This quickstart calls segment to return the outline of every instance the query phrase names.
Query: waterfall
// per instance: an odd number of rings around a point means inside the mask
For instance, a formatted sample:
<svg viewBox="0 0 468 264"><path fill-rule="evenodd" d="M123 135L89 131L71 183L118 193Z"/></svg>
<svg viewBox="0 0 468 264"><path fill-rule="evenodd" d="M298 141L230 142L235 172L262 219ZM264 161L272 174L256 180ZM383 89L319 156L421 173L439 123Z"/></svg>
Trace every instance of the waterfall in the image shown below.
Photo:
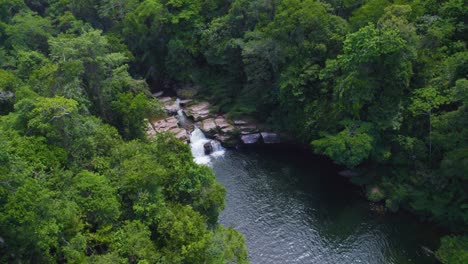
<svg viewBox="0 0 468 264"><path fill-rule="evenodd" d="M192 124L192 122L188 119L183 111L183 109L179 109L177 112L177 116L176 117L178 120L181 127L187 128L187 126Z"/></svg>
<svg viewBox="0 0 468 264"><path fill-rule="evenodd" d="M196 126L194 130L191 134L190 139L190 145L192 154L196 163L201 164L209 164L213 158L224 156L225 150L218 141L214 140L207 139L201 130ZM213 151L210 155L205 155L204 145L209 142L212 145Z"/></svg>

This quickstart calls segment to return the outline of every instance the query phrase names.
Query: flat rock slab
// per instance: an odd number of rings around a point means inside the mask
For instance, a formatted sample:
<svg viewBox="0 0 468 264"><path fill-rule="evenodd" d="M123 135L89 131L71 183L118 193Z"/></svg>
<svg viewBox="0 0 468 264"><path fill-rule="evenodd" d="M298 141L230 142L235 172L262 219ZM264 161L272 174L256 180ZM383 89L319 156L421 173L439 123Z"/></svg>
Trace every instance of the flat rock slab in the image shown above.
<svg viewBox="0 0 468 264"><path fill-rule="evenodd" d="M173 134L174 134L175 137L180 140L186 141L188 138L188 134L186 130L182 128L174 128L168 131Z"/></svg>
<svg viewBox="0 0 468 264"><path fill-rule="evenodd" d="M208 133L211 131L212 131L216 130L217 126L214 119L213 118L209 118L202 121L201 126L200 128L203 132Z"/></svg>
<svg viewBox="0 0 468 264"><path fill-rule="evenodd" d="M275 133L267 132L262 132L261 135L264 143L267 144L273 144L280 143L281 141L279 135Z"/></svg>
<svg viewBox="0 0 468 264"><path fill-rule="evenodd" d="M243 135L241 138L242 143L247 144L257 144L260 139L261 135L260 133L257 133L253 134Z"/></svg>
<svg viewBox="0 0 468 264"><path fill-rule="evenodd" d="M168 117L170 118L163 119L152 123L153 126L156 132L160 133L165 132L174 128L178 128L178 120L174 117Z"/></svg>
<svg viewBox="0 0 468 264"><path fill-rule="evenodd" d="M243 120L234 120L234 125L239 126L243 125L247 125L247 122Z"/></svg>
<svg viewBox="0 0 468 264"><path fill-rule="evenodd" d="M200 103L189 107L188 110L197 112L203 110L208 109L210 106L211 105L207 102L202 102Z"/></svg>
<svg viewBox="0 0 468 264"><path fill-rule="evenodd" d="M177 113L177 112L180 108L178 104L174 103L175 104L169 104L164 106L165 109L167 114L172 115L178 114Z"/></svg>
<svg viewBox="0 0 468 264"><path fill-rule="evenodd" d="M209 117L210 116L210 112L209 107L210 109L210 104L207 102L203 102L186 108L186 112L185 110L187 116L191 116L196 121L200 121Z"/></svg>
<svg viewBox="0 0 468 264"><path fill-rule="evenodd" d="M218 128L219 127L221 129L231 126L224 117L220 116L218 117L216 117L215 122Z"/></svg>

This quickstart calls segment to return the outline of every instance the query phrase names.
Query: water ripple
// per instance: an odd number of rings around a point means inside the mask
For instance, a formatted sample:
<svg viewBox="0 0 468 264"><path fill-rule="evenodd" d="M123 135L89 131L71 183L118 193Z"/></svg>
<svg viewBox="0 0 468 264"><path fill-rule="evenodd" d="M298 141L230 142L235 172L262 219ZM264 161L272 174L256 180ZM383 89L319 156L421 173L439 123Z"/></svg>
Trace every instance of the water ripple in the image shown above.
<svg viewBox="0 0 468 264"><path fill-rule="evenodd" d="M296 164L254 154L246 154L228 151L223 159L214 160L212 166L219 181L227 188L226 206L219 219L223 225L234 227L245 235L251 263L265 263L350 264L366 263L371 264L398 264L403 263L426 264L435 263L434 259L419 253L421 243L437 246L437 238L432 230L409 218L395 215L389 217L375 215L369 209L369 204L351 191L347 191L348 186L337 186L338 182L326 180L331 176L316 172L310 168L302 168Z"/></svg>

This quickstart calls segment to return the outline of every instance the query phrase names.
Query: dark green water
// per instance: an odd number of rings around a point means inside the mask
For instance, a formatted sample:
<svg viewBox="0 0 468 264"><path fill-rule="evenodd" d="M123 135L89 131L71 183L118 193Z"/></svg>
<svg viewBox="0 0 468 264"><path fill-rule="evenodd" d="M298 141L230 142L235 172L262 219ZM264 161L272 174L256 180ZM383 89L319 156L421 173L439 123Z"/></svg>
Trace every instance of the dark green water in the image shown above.
<svg viewBox="0 0 468 264"><path fill-rule="evenodd" d="M360 189L348 183L346 179L336 175L336 170L329 162L312 158L302 159L301 155L285 152L281 153L272 151L250 152L227 151L224 156L213 159L211 165L218 179L227 189L226 208L221 214L219 220L223 225L234 227L245 235L251 263L306 263L329 264L342 263L399 264L408 263L427 264L438 263L423 247L433 250L437 249L439 237L434 227L420 222L412 216L405 214L383 214L373 210L374 205L362 198Z"/></svg>

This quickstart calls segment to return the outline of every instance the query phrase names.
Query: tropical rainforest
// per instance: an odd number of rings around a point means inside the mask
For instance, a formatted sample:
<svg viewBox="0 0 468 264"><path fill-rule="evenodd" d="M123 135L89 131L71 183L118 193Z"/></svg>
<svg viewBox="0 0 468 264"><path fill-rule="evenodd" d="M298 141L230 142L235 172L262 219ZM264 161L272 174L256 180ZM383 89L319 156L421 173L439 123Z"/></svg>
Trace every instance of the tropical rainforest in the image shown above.
<svg viewBox="0 0 468 264"><path fill-rule="evenodd" d="M195 164L187 146L168 135L146 138L144 119L161 113L161 105L150 93L165 88L197 87L199 97L210 101L217 110L233 118L250 116L277 130L293 136L295 141L307 145L318 154L327 156L339 165L360 172L352 181L367 188L369 200L383 203L390 211L407 210L448 230L436 255L444 263L468 263L468 51L466 46L468 9L466 0L82 0L0 0L0 263L247 263L248 259L243 236L233 229L217 224L218 213L223 209L225 192L208 167Z"/></svg>

